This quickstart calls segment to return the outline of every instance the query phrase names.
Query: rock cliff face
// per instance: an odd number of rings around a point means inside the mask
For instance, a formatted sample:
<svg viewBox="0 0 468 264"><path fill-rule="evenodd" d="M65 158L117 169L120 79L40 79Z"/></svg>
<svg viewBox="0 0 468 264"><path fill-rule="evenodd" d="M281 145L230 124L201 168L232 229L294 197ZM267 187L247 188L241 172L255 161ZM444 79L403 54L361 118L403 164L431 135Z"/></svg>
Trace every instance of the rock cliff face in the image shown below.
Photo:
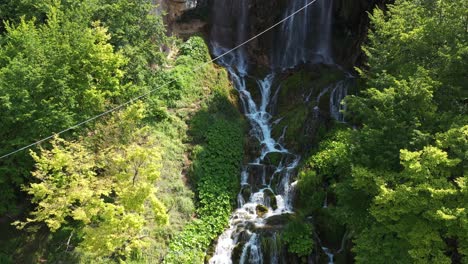
<svg viewBox="0 0 468 264"><path fill-rule="evenodd" d="M218 260L230 259L243 263L248 256L249 264L263 258L263 263L301 263L305 260L287 252L284 245L276 245L276 239L290 221L289 214L300 207L293 203L296 167L301 156L311 150L330 127L344 121L341 102L345 95L356 90L353 68L365 64L360 45L365 41L369 23L368 12L378 5L384 6L387 0L317 0L305 10L245 45L216 61L230 72L231 79L239 93L243 112L251 124L252 129L247 138L245 148L245 165L241 177L242 185L238 203L239 207L234 213L230 227L219 239L209 263L226 263ZM184 34L200 34L206 37L214 57L222 54L268 28L313 0L199 0L196 6L166 0L167 23L174 34L184 37ZM315 243L317 247L309 254L308 261L315 263L325 263L332 256L327 247L331 247L342 253L337 258L337 263L347 263L351 260L349 247L346 243L346 230L339 225L332 235L321 224L313 223L316 231ZM267 225L268 229L260 230L252 227L251 223L259 223L272 216L272 220L284 219L277 224ZM295 215L297 221L310 221Z"/></svg>
<svg viewBox="0 0 468 264"><path fill-rule="evenodd" d="M367 12L371 11L376 5L384 5L384 0L364 1L327 0L314 2L308 8L284 23L267 32L233 53L231 60L238 60L242 57L247 61L240 63L249 76L261 76L272 69L282 73L277 75L278 89L282 94L278 96L277 104L278 108L271 118L279 120L271 132L279 138L283 132L288 145L300 153L314 144L319 129L325 129L333 119L340 119L338 112L340 101L347 91L352 92L352 84L344 72L352 73L354 67L363 65L364 61L360 45L365 41L369 20ZM247 39L263 31L311 1L303 0L292 1L288 0L206 0L197 7L199 13L208 14L204 19L208 23L203 32L209 37L210 44L230 49ZM254 99L260 100L255 88L250 91ZM347 79L345 88L340 88L343 79ZM255 87L255 83L248 84L249 87ZM238 53L246 53L241 57Z"/></svg>
<svg viewBox="0 0 468 264"><path fill-rule="evenodd" d="M332 52L336 63L348 69L363 63L363 57L360 47L366 37L369 21L367 13L377 6L383 7L393 0L357 0L353 1L343 0L331 0L333 21L332 28ZM202 33L208 37L213 25L214 16L220 12L224 12L226 34L235 30L236 24L231 21L236 21L238 14L219 10L221 2L229 4L236 1L198 0L157 0L162 1L168 14L167 19L169 27L177 34ZM283 18L285 10L288 6L289 0L248 0L248 35L252 36L264 30ZM252 59L251 63L265 66L270 64L269 56L274 44L279 41L278 26L247 45L247 51Z"/></svg>
<svg viewBox="0 0 468 264"><path fill-rule="evenodd" d="M362 65L364 58L360 48L366 38L369 25L369 18L367 13L372 11L375 7L384 8L386 5L394 0L359 0L355 1L341 0L334 0L334 15L335 19L334 30L334 52L340 63L347 68Z"/></svg>
<svg viewBox="0 0 468 264"><path fill-rule="evenodd" d="M201 9L202 4L196 0L153 0L153 3L157 5L156 12L165 14L164 20L169 34L173 34L178 36L182 38L186 38L197 33L202 32L207 23L201 19L196 17L184 20L183 18L187 16L188 13L196 9Z"/></svg>

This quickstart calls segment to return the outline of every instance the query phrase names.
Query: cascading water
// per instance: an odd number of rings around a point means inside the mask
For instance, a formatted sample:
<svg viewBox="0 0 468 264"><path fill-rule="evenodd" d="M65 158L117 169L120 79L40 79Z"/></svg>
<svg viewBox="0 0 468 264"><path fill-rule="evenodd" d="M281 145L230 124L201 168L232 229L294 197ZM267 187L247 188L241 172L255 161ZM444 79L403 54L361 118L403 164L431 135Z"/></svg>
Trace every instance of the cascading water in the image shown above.
<svg viewBox="0 0 468 264"><path fill-rule="evenodd" d="M282 24L278 36L279 44L273 51L272 55L273 67L281 69L285 69L292 68L302 63L310 62L317 63L333 64L331 48L332 18L332 0L318 0L303 11L293 16ZM312 0L295 0L289 2L287 10L283 17L287 17L311 1Z"/></svg>
<svg viewBox="0 0 468 264"><path fill-rule="evenodd" d="M332 117L339 122L345 122L343 112L346 108L346 107L342 102L345 97L348 93L348 89L350 85L350 80L353 80L351 79L346 79L336 83L331 91L330 96L330 104L329 102L330 113L331 117Z"/></svg>
<svg viewBox="0 0 468 264"><path fill-rule="evenodd" d="M328 258L328 263L326 264L333 264L334 262L334 256L328 248L324 247L322 247L323 252L324 251Z"/></svg>
<svg viewBox="0 0 468 264"><path fill-rule="evenodd" d="M331 51L331 44L332 22L332 16L333 0L320 0L318 3L319 7L318 9L320 13L318 17L318 29L316 29L317 35L319 41L316 41L315 55L319 57L323 63L329 64L333 63Z"/></svg>
<svg viewBox="0 0 468 264"><path fill-rule="evenodd" d="M317 105L314 109L317 116L320 114L320 110L318 106L322 97L326 94L330 92L329 104L330 116L337 121L343 123L345 122L343 111L346 110L346 105L343 104L343 100L348 94L349 87L353 85L354 81L354 77L350 76L346 76L348 77L343 80L341 80L328 86L321 91L316 100ZM307 97L306 100L310 100Z"/></svg>
<svg viewBox="0 0 468 264"><path fill-rule="evenodd" d="M188 0L185 2L186 6L187 9L191 9L196 7L198 2L197 0Z"/></svg>
<svg viewBox="0 0 468 264"><path fill-rule="evenodd" d="M238 92L244 113L251 125L250 135L258 141L260 148L258 155L243 167L241 175L241 190L238 196L238 207L231 216L228 229L219 237L213 257L208 262L212 264L226 264L233 263L233 252L237 252L236 260L241 264L248 263L286 263L280 256L280 250L277 244L275 230L269 233L271 242L268 255L262 252L261 238L267 233L261 229L270 225L269 219L293 213L292 202L296 182L291 182L300 159L298 155L289 152L282 142L282 137L276 139L272 137L272 111L277 93L271 93L278 71L311 61L329 64L333 62L330 49L331 19L331 0L317 0L317 2L285 23L281 28L279 34L279 45L272 53L272 72L261 78L248 76L248 62L247 53L244 47L239 48L218 59L218 63L227 69ZM250 0L216 0L214 4L214 21L211 33L211 43L213 56L223 55L229 50L247 39L248 5ZM255 100L245 84L248 78L256 79L260 99ZM311 0L293 0L283 17L306 5ZM310 32L316 33L315 39L321 39L320 44L314 44L308 36Z"/></svg>
<svg viewBox="0 0 468 264"><path fill-rule="evenodd" d="M215 22L211 30L212 41L211 42L213 54L217 56L221 55L240 44L247 39L248 7L249 0L215 0L213 4L213 19ZM227 54L221 58L223 65L231 67L235 71L243 78L247 73L247 58L245 46L241 46L234 51Z"/></svg>
<svg viewBox="0 0 468 264"><path fill-rule="evenodd" d="M220 63L227 68L236 87L239 92L244 111L252 127L251 134L259 141L261 148L260 154L249 163L245 165L241 175L241 191L238 195L238 208L233 214L230 220L230 226L219 238L215 253L209 263L218 264L232 263L232 251L241 238L247 236L249 241L243 246L240 263L262 263L267 256L262 255L259 236L253 229L262 227L268 217L292 212L292 195L294 187L290 180L299 161L299 156L290 153L271 136L271 115L267 110L270 103L271 93L271 88L274 78L273 74L268 75L257 82L261 96L259 105L254 101L250 92L246 89L245 82L246 77L239 73L231 66L221 59ZM276 166L271 165L266 162L266 156L271 153L282 154L282 161ZM244 197L246 188L253 191L248 197ZM259 207L266 211L259 213ZM223 49L214 51L223 53ZM272 199L276 200L274 205Z"/></svg>
<svg viewBox="0 0 468 264"><path fill-rule="evenodd" d="M252 234L249 240L245 245L243 249L242 254L240 259L240 263L246 263L248 260L248 263L256 263L261 264L263 263L263 259L259 238L257 234Z"/></svg>

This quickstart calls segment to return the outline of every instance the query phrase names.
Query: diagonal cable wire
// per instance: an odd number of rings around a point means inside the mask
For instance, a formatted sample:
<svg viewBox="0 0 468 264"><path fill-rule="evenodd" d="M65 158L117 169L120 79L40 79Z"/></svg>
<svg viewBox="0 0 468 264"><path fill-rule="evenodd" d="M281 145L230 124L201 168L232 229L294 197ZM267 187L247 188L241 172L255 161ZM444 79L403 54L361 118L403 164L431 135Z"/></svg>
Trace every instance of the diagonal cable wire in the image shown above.
<svg viewBox="0 0 468 264"><path fill-rule="evenodd" d="M126 106L131 104L136 101L144 98L163 87L164 87L176 81L176 79L174 79L161 85L128 101L99 114L74 125L37 141L28 145L22 147L1 156L0 159L3 159L24 150L39 144L52 138L57 135L59 135L74 129L108 114L123 108ZM318 0L313 0L276 23L257 34L222 54L192 69L192 73L212 63L230 53L236 50L255 39L269 31L293 17L317 1Z"/></svg>

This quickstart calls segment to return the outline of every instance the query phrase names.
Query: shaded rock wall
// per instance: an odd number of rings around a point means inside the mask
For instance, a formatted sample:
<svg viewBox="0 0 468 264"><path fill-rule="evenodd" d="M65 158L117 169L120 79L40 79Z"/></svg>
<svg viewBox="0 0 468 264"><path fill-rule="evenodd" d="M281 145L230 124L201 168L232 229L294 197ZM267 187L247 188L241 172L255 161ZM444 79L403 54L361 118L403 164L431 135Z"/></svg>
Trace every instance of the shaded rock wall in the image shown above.
<svg viewBox="0 0 468 264"><path fill-rule="evenodd" d="M376 6L383 7L387 4L393 2L392 0L328 0L333 2L333 6L332 47L335 61L347 69L351 69L355 66L362 65L364 58L361 51L361 45L365 41L369 23L368 13ZM249 5L249 24L247 32L248 36L252 36L259 33L282 19L285 9L287 8L288 0L250 0ZM265 66L269 65L269 59L274 43L278 41L278 37L279 27L276 28L264 34L247 45L252 64L257 64ZM205 21L207 23L206 27L199 29L209 36L213 15L218 11L213 9L216 7L215 0L199 0L195 9L188 12L183 16ZM235 20L235 17L226 17L226 20ZM231 31L237 30L232 27ZM235 11L231 14L235 15Z"/></svg>
<svg viewBox="0 0 468 264"><path fill-rule="evenodd" d="M196 16L190 16L190 13L194 10L198 10L203 4L198 0L153 0L153 3L157 5L155 12L165 14L164 21L169 35L175 35L180 37L184 39L188 39L189 37L198 33L203 32L203 28L206 26L207 22L200 18Z"/></svg>
<svg viewBox="0 0 468 264"><path fill-rule="evenodd" d="M372 12L375 7L385 8L386 4L393 2L393 0L357 0L353 1L345 0L332 0L334 3L334 34L333 49L338 63L349 69L353 67L362 65L365 59L361 50L361 45L365 42L369 26L369 21L368 12Z"/></svg>
<svg viewBox="0 0 468 264"><path fill-rule="evenodd" d="M350 71L355 66L363 65L364 57L361 50L361 45L365 40L369 25L368 13L376 6L384 8L386 4L394 2L392 0L328 0L333 2L332 48L335 62ZM170 33L185 38L194 34L201 34L209 38L214 15L216 14L216 0L154 0L155 3L160 5L159 11L166 13L165 21ZM283 18L283 14L288 5L288 0L249 0L249 23L247 35L252 36L266 29ZM266 66L270 63L269 59L274 43L278 41L279 26L247 44L247 48L252 64ZM236 13L232 12L230 17L226 15L226 21L236 20ZM228 31L236 32L235 28L227 29ZM235 23L231 23L234 28Z"/></svg>

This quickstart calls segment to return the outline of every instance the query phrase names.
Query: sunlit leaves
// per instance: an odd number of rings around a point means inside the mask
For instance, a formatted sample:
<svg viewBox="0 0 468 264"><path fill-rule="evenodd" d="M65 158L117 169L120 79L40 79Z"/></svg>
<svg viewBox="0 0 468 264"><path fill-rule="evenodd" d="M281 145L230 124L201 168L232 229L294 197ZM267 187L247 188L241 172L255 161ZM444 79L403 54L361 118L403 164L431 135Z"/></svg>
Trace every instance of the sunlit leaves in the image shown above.
<svg viewBox="0 0 468 264"><path fill-rule="evenodd" d="M347 97L347 120L355 126L349 138L333 138L333 142L325 141L319 151L313 155L310 162L300 175L301 194L306 192L304 188L317 189L317 179L337 183L328 188L337 198L334 210L341 222L354 233L354 251L357 263L387 263L390 258L402 263L453 263L467 261L468 223L466 209L468 202L466 187L467 177L468 140L466 112L466 95L461 91L466 90L467 76L464 72L468 61L466 54L467 35L466 30L466 1L414 1L398 0L385 11L375 10L371 17L372 28L369 34L369 41L364 50L368 58L368 67L358 70L367 83L360 94ZM349 146L336 153L340 144Z"/></svg>
<svg viewBox="0 0 468 264"><path fill-rule="evenodd" d="M239 119L214 117L210 122L205 122L199 128L205 143L194 150L193 179L196 184L198 202L197 213L199 219L191 223L171 242L169 254L165 258L165 263L169 264L178 263L202 263L207 248L215 237L223 231L227 224L232 207L232 203L238 189L238 176L240 172L243 151L242 124ZM224 97L217 100L228 100ZM227 114L223 110L222 114Z"/></svg>
<svg viewBox="0 0 468 264"><path fill-rule="evenodd" d="M33 197L32 202L38 205L25 222L16 222L20 229L33 223L44 222L53 233L64 226L74 225L78 222L83 225L82 240L77 249L87 255L96 257L117 256L128 256L133 250L140 250L147 245L143 228L150 214L156 224L167 225L168 219L165 206L158 201L155 183L160 173L160 156L157 142L148 132L148 128L137 126L143 117L141 105L136 104L98 128L94 133L108 132L115 135L120 141L109 138L113 143L109 145L103 142L97 149L90 148L88 144L93 142L85 138L73 143L59 138L53 139L51 150L41 149L40 153L31 152L37 165L33 175L37 182L23 188Z"/></svg>
<svg viewBox="0 0 468 264"><path fill-rule="evenodd" d="M295 220L287 224L282 234L281 238L284 244L287 245L289 252L294 253L301 257L305 257L311 253L314 246L313 235L313 229L311 225L307 223Z"/></svg>

